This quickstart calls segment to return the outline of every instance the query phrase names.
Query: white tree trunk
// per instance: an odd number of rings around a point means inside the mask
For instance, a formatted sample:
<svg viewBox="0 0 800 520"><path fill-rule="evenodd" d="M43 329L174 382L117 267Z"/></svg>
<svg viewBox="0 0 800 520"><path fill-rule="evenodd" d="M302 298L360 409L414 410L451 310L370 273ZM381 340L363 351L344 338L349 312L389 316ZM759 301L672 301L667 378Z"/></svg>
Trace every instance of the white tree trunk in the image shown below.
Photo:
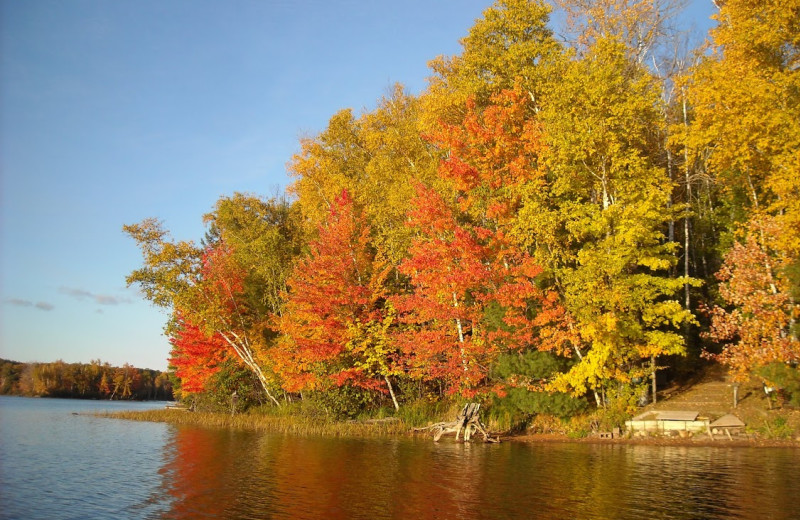
<svg viewBox="0 0 800 520"><path fill-rule="evenodd" d="M460 351L461 361L464 372L468 371L463 344L464 344L464 338L462 326L460 318L455 318L459 337ZM453 294L454 307L458 309L458 303L457 296L455 292L451 293Z"/></svg>
<svg viewBox="0 0 800 520"><path fill-rule="evenodd" d="M388 377L389 376L384 375L384 378L390 393L395 409L397 412L399 409L399 405L394 392L393 387Z"/></svg>
<svg viewBox="0 0 800 520"><path fill-rule="evenodd" d="M255 373L265 393L276 406L280 406L279 402L271 393L269 387L269 381L261 368L256 361L252 351L245 337L244 342L233 332L227 333L219 331L220 334L225 340L234 350L239 358L243 361L248 368Z"/></svg>

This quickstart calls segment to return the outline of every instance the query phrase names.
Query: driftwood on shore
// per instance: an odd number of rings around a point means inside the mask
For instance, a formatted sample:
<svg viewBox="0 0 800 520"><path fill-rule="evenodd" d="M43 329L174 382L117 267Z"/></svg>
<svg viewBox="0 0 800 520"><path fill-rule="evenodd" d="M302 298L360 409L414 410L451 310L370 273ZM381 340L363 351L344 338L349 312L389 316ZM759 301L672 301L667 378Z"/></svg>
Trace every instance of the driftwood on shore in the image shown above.
<svg viewBox="0 0 800 520"><path fill-rule="evenodd" d="M384 418L369 419L362 422L365 424L380 424L395 423L400 421L400 419L396 417L386 417Z"/></svg>
<svg viewBox="0 0 800 520"><path fill-rule="evenodd" d="M455 432L457 441L463 429L463 441L467 443L476 432L482 434L485 442L499 442L499 439L491 437L484 425L480 422L479 415L480 403L467 403L454 421L436 423L423 428L415 428L414 432L429 431L434 433L433 441L436 442L444 435Z"/></svg>

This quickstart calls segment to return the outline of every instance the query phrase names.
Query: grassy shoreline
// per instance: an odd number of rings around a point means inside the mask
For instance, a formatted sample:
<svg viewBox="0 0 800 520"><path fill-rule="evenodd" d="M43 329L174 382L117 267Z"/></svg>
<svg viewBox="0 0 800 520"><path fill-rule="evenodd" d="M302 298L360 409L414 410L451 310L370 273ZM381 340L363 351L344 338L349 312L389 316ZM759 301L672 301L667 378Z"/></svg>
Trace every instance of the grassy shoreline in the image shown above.
<svg viewBox="0 0 800 520"><path fill-rule="evenodd" d="M96 415L114 419L155 422L190 426L257 431L289 435L363 438L368 437L415 437L424 438L426 434L414 434L411 426L402 420L337 421L326 417L316 418L289 415L283 416L274 416L261 413L245 413L233 415L213 412L193 412L165 409L160 410L109 412ZM578 437L558 433L544 434L521 433L500 436L502 441L544 444L549 443L582 443L599 444L691 447L719 447L800 448L800 438L790 439L772 439L753 434L731 440L718 437L712 440L700 435L688 438L672 437L658 437L602 439L594 436ZM445 442L452 442L453 436L445 437Z"/></svg>
<svg viewBox="0 0 800 520"><path fill-rule="evenodd" d="M99 414L99 416L117 419L140 421L161 422L177 425L187 425L214 428L223 428L260 431L294 435L319 435L341 437L393 436L409 434L411 428L401 420L393 421L336 421L326 417L313 418L288 415L276 416L259 413L242 413L233 415L215 412L195 412L165 409L157 410L110 412Z"/></svg>

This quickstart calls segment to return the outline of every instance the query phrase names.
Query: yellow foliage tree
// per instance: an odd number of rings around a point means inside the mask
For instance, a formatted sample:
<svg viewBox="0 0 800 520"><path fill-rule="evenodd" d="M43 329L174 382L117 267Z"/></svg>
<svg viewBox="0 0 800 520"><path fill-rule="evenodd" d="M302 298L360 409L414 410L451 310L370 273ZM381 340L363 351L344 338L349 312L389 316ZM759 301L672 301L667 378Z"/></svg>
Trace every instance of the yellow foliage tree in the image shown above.
<svg viewBox="0 0 800 520"><path fill-rule="evenodd" d="M434 74L430 79L428 90L422 98L425 109L423 115L423 129L435 129L441 122L459 124L466 116L466 103L469 98L480 108L489 104L493 95L520 85L536 105L548 87L559 76L555 71L562 58L563 48L555 38L548 24L551 7L541 0L498 0L483 12L483 17L476 21L466 37L461 40L463 51L460 55L449 57L440 56L428 63Z"/></svg>
<svg viewBox="0 0 800 520"><path fill-rule="evenodd" d="M405 93L398 84L389 95L381 100L377 108L356 118L349 109L341 111L331 118L327 128L316 137L303 140L301 152L293 157L288 169L295 179L289 190L297 196L306 231L312 236L328 216L336 197L344 191L352 194L353 203L365 216L373 234L372 239L377 249L381 250L392 264L397 264L404 255L411 238L410 233L403 223L413 191L412 187L414 179L427 184L435 183L436 156L432 147L421 136L419 126L419 100Z"/></svg>
<svg viewBox="0 0 800 520"><path fill-rule="evenodd" d="M688 97L693 108L694 120L686 140L690 148L707 157L707 168L728 195L742 194L755 212L767 212L777 217L782 227L782 248L787 254L800 255L800 22L800 0L730 0L720 3L720 10L716 17L719 25L711 31L712 43L711 54L703 58L691 71L688 80Z"/></svg>
<svg viewBox="0 0 800 520"><path fill-rule="evenodd" d="M736 208L731 226L734 231L747 230L745 245L734 243L718 276L723 282L721 292L729 307L728 312L716 307L711 337L721 341L730 341L734 328L739 341L725 345L719 359L732 361L737 377L744 377L743 360L778 359L789 359L785 352L797 352L796 301L800 292L800 0L727 0L719 3L718 26L711 31L711 52L700 60L685 80L694 118L683 139L684 144L705 162L706 169L720 190L729 207ZM751 309L765 307L754 304L758 291L732 283L743 279L756 287L757 275L773 282L760 284L769 292L762 297L785 301L776 312L787 320L768 334L762 330L767 321ZM777 340L761 340L771 334ZM746 266L751 275L742 276Z"/></svg>
<svg viewBox="0 0 800 520"><path fill-rule="evenodd" d="M617 37L597 38L581 57L573 60L540 114L546 140L547 184L528 190L518 220L517 237L534 250L542 265L549 267L571 318L575 333L574 351L579 361L550 385L555 389L580 394L593 389L600 405L600 394L614 382L629 382L654 371L653 357L685 352L684 338L675 330L694 317L673 298L687 280L669 277L669 269L675 264L674 243L665 242L664 229L673 212L668 207L671 184L664 168L656 166L653 157L659 147L657 130L660 123L659 94L652 75L636 62Z"/></svg>

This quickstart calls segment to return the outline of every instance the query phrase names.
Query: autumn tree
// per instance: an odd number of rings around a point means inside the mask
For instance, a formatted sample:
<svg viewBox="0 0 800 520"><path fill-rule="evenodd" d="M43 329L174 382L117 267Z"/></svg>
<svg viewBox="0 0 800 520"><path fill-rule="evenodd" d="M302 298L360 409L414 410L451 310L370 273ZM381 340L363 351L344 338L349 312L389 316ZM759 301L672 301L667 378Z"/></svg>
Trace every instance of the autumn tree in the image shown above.
<svg viewBox="0 0 800 520"><path fill-rule="evenodd" d="M284 381L284 388L290 391L320 390L347 385L378 391L384 384L393 401L395 408L399 407L390 377L398 373L393 349L389 343L386 332L393 319L391 309L384 306L386 265L369 243L370 229L347 192L343 191L334 201L327 220L318 230L318 236L309 243L309 255L298 262L288 280L285 309L278 319L278 327L283 335L282 341L273 354Z"/></svg>
<svg viewBox="0 0 800 520"><path fill-rule="evenodd" d="M419 134L420 104L418 99L406 93L400 85L396 85L389 93L379 101L377 108L356 116L351 109L343 110L331 117L325 130L316 136L301 140L301 151L292 158L288 168L294 180L288 191L296 195L306 233L312 237L328 217L336 199L343 191L347 191L364 216L372 231L371 241L386 254L389 261L395 264L404 256L410 240L410 234L404 224L408 204L413 195L412 180L417 179L427 182L436 182L435 175L436 158L431 147Z"/></svg>
<svg viewBox="0 0 800 520"><path fill-rule="evenodd" d="M123 231L135 241L141 250L145 262L142 267L133 271L126 279L127 285L138 285L145 298L158 307L171 308L186 294L199 275L202 253L202 248L190 241L174 241L158 219L148 218L137 224L123 226Z"/></svg>
<svg viewBox="0 0 800 520"><path fill-rule="evenodd" d="M519 82L491 96L491 104L480 106L472 97L466 102L464 119L454 125L443 121L426 137L446 154L439 164L438 174L449 182L458 200L459 209L469 218L505 235L512 231L510 226L519 211L524 191L539 188L544 181L545 170L542 160L542 154L546 146L541 123L534 115L537 108Z"/></svg>
<svg viewBox="0 0 800 520"><path fill-rule="evenodd" d="M112 378L112 387L113 387L110 399L112 399L116 396L120 399L130 399L136 389L135 384L137 378L136 370L128 364L124 364L122 367L118 367L114 370Z"/></svg>
<svg viewBox="0 0 800 520"><path fill-rule="evenodd" d="M289 165L295 202L239 194L221 199L205 219L209 227L204 243L174 242L155 219L125 228L142 249L145 265L128 276L153 303L171 310L174 353L188 388L201 388L216 365L230 368L233 357L253 374L276 404L276 391L367 389L394 394L395 382L405 377L442 383L451 394L471 395L491 388L490 369L499 359L571 357L563 373L547 370L548 389L580 394L593 392L599 406L646 374L652 377L669 356L685 354L693 318L690 271L711 277L728 245L734 244L719 275L721 305L712 309L711 337L726 344L718 359L734 366L739 376L746 357L765 362L796 360L796 298L800 297L800 80L797 48L800 1L725 0L708 50L679 82L661 75L654 55L679 0L554 0L566 16L572 40L558 41L550 28L550 7L541 0L497 0L466 34L460 55L434 59L429 88L417 98L395 86L371 111L338 111L320 134L304 140ZM43 369L37 384L46 387L58 377ZM71 375L63 380L82 389L83 381Z"/></svg>
<svg viewBox="0 0 800 520"><path fill-rule="evenodd" d="M408 357L409 371L414 378L444 380L451 392L468 392L480 383L493 353L494 346L488 344L478 333L481 329L482 307L471 296L476 295L489 273L483 261L486 254L476 235L458 225L453 211L435 191L420 186L413 202L410 225L418 229L418 234L412 244L408 257L400 266L400 272L409 277L410 287L409 293L393 299L393 305L399 310L401 323L405 325L395 336L395 341Z"/></svg>
<svg viewBox="0 0 800 520"><path fill-rule="evenodd" d="M300 254L305 241L300 222L301 218L298 206L289 202L285 195L277 195L269 199L249 194L236 193L229 197L221 197L217 202L213 211L203 217L209 229L206 238L207 246L217 242L226 244L230 248L236 263L244 269L243 289L247 292L246 297L259 316L280 313L283 302L282 295L286 288L286 279L291 271L296 257Z"/></svg>
<svg viewBox="0 0 800 520"><path fill-rule="evenodd" d="M695 179L702 191L694 207L697 214L706 216L697 223L704 228L693 246L701 251L721 254L733 243L732 234L751 217L758 219L766 215L776 218L781 227L780 254L797 258L799 250L800 208L796 151L800 136L798 121L798 87L800 80L797 69L798 52L798 2L762 2L733 0L718 3L719 11L714 17L719 24L711 30L708 48L680 80L684 119L673 131L675 144L684 154L687 191L694 189L688 179ZM699 266L710 277L719 264L701 256Z"/></svg>
<svg viewBox="0 0 800 520"><path fill-rule="evenodd" d="M230 358L230 350L225 340L219 335L207 336L204 331L178 315L178 321L174 333L170 339L172 346L169 361L170 366L174 367L175 375L181 380L180 393L185 394L199 393L207 390L207 384L211 378L219 369L221 364Z"/></svg>
<svg viewBox="0 0 800 520"><path fill-rule="evenodd" d="M242 362L256 374L266 394L275 404L279 404L273 393L275 382L268 369L259 346L261 321L262 317L254 308L253 301L249 298L245 283L249 271L238 262L231 248L221 241L217 241L213 246L209 246L203 256L200 275L191 289L176 308L177 313L186 315L187 319L198 320L201 328L207 336L220 336Z"/></svg>
<svg viewBox="0 0 800 520"><path fill-rule="evenodd" d="M80 363L67 363L62 360L46 363L22 363L0 360L0 394L97 399L115 397L129 399L141 399L167 398L171 397L171 386L163 380L163 373L147 369L136 368L126 364L122 367L113 367L109 364L95 360L88 364ZM112 385L116 387L116 393L112 392Z"/></svg>
<svg viewBox="0 0 800 520"><path fill-rule="evenodd" d="M692 68L686 80L687 98L692 110L693 120L682 141L693 155L704 164L709 177L718 190L720 201L728 213L724 229L730 232L750 218L758 220L767 215L780 227L775 253L789 264L800 258L800 163L797 152L800 142L800 45L800 28L796 22L800 13L800 2L733 0L719 3L718 26L711 31L711 51Z"/></svg>
<svg viewBox="0 0 800 520"><path fill-rule="evenodd" d="M549 25L550 5L540 0L498 0L486 10L461 41L463 50L459 55L450 57L441 56L428 63L434 74L430 79L428 88L421 100L425 109L423 113L423 128L425 132L435 131L441 122L458 125L464 119L468 99L480 107L490 104L492 96L519 85L536 105L559 76L559 68L563 61L563 48L555 38Z"/></svg>
<svg viewBox="0 0 800 520"><path fill-rule="evenodd" d="M751 222L742 241L737 241L727 254L722 269L716 274L720 282L720 294L727 307L715 306L710 310L712 321L708 337L723 344L722 353L709 356L730 367L736 380L745 380L755 371L771 363L800 363L800 342L797 324L800 317L800 307L793 296L793 282L787 265L781 265L782 259L776 252L776 244L780 243L780 237L776 235L780 228L777 219L763 219Z"/></svg>
<svg viewBox="0 0 800 520"><path fill-rule="evenodd" d="M205 217L211 228L207 247L201 247L186 241L174 242L158 221L151 219L123 228L140 245L144 258L144 266L130 274L127 279L128 284L139 284L148 299L157 305L171 309L174 319L179 316L202 330L208 337L221 336L241 362L257 376L265 393L274 403L279 404L273 393L278 384L263 353L276 335L269 330L269 315L279 310L279 293L283 287L289 261L298 244L288 202L277 200L266 200L237 194L232 198L221 198L216 211Z"/></svg>
<svg viewBox="0 0 800 520"><path fill-rule="evenodd" d="M613 381L625 382L647 373L642 367L656 356L684 353L685 341L674 329L694 318L672 297L688 281L667 276L676 259L673 253L676 244L665 242L666 223L675 216L668 204L671 185L664 169L653 160L653 150L658 148L656 128L659 124L659 94L648 71L632 59L625 46L613 37L599 38L580 57L576 57L539 114L547 146L544 160L547 172L544 183L527 192L517 223L516 235L533 250L537 259L551 270L578 339L572 348L580 361L555 381L554 388L580 394L591 389L601 392Z"/></svg>
<svg viewBox="0 0 800 520"><path fill-rule="evenodd" d="M104 371L101 376L100 380L98 384L98 391L101 397L105 397L111 394L110 381L110 377L108 373Z"/></svg>
<svg viewBox="0 0 800 520"><path fill-rule="evenodd" d="M750 357L755 366L772 359L788 360L794 356L796 337L791 325L800 283L797 268L800 263L800 162L797 151L800 146L800 24L800 2L731 0L719 3L718 26L711 31L710 51L691 69L686 81L687 96L694 118L684 136L683 143L704 166L719 195L720 203L727 213L722 229L729 237L746 230L733 244L718 275L724 307L714 307L710 337L725 343L720 360L731 365L737 378L745 377L745 358Z"/></svg>
<svg viewBox="0 0 800 520"><path fill-rule="evenodd" d="M538 330L549 327L559 314L552 299L537 287L536 281L542 269L524 252L507 247L502 232L471 223L464 216L457 203L449 203L435 190L419 185L408 223L418 231L407 257L398 268L409 279L409 290L390 299L398 311L398 320L401 326L394 334L395 341L404 354L410 375L414 378L443 381L449 392L469 396L485 387L488 370L500 353L520 350L533 344Z"/></svg>
<svg viewBox="0 0 800 520"><path fill-rule="evenodd" d="M800 11L800 4L797 0L781 1L730 0L720 3L720 10L716 17L719 25L711 31L712 52L692 69L688 86L690 102L695 113L689 140L696 153L707 153L708 168L729 193L739 193L754 210L765 211L777 216L786 235L782 238L784 250L797 251L800 222L798 186L800 174L797 150L800 143L800 68L800 27L797 22Z"/></svg>

